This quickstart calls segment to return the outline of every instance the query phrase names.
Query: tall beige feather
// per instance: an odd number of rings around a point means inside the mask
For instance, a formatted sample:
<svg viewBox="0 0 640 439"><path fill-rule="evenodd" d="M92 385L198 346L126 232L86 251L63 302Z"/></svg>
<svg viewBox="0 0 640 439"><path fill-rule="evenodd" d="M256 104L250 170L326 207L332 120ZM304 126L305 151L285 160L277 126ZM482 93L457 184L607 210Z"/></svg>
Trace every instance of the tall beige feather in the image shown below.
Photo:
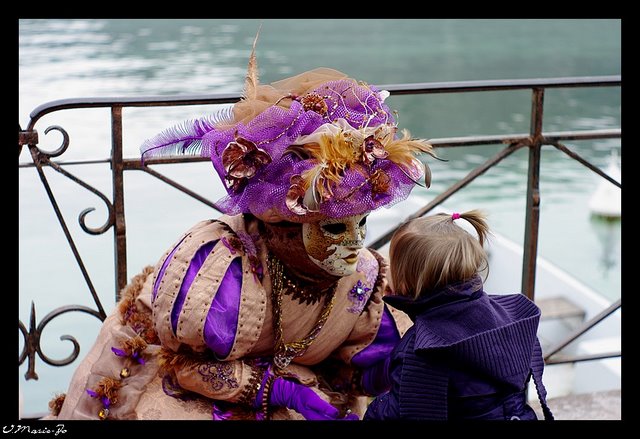
<svg viewBox="0 0 640 439"><path fill-rule="evenodd" d="M249 60L247 72L245 79L245 84L243 94L244 99L254 99L256 96L257 88L259 83L257 61L255 53L256 46L259 36L262 24L260 26L255 37L253 44L252 51Z"/></svg>

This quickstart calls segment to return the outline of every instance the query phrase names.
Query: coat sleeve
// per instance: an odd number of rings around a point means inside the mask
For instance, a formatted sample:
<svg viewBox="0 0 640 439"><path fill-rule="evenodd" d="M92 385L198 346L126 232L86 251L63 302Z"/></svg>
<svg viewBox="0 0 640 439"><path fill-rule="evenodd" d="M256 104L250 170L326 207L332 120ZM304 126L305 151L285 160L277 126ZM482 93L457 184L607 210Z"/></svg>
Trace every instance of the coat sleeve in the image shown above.
<svg viewBox="0 0 640 439"><path fill-rule="evenodd" d="M370 403L362 420L391 420L400 418L399 401L400 383L400 379L402 372L402 362L395 357L391 360L389 369L390 389L386 392L378 396Z"/></svg>

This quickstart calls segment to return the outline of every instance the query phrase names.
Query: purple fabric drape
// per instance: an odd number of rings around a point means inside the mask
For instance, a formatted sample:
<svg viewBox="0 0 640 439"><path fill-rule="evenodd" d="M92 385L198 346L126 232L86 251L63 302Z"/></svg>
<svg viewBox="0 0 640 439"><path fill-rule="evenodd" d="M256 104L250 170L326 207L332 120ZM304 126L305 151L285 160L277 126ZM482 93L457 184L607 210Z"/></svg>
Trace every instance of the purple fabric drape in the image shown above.
<svg viewBox="0 0 640 439"><path fill-rule="evenodd" d="M235 258L231 263L223 279L209 310L205 323L204 330L204 338L205 342L218 358L223 358L227 357L233 345L237 328L241 294L242 282L242 262L241 258Z"/></svg>
<svg viewBox="0 0 640 439"><path fill-rule="evenodd" d="M218 240L216 240L203 244L197 251L190 262L189 266L183 280L171 313L171 323L174 334L176 335L178 319L186 298L187 293L197 274L214 247Z"/></svg>

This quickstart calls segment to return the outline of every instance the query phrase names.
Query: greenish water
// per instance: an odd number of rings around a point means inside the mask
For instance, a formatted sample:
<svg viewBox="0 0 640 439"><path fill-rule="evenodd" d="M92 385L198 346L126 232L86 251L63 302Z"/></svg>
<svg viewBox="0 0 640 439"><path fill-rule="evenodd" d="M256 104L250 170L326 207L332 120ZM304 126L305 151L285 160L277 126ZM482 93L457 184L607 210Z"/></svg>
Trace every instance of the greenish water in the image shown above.
<svg viewBox="0 0 640 439"><path fill-rule="evenodd" d="M263 23L257 53L263 84L319 66L331 67L373 84L575 76L613 75L621 73L620 20L460 20L338 19L196 20L80 19L76 20L19 20L19 123L25 128L30 110L47 101L73 97L167 95L240 91L253 37ZM586 204L600 181L595 174L550 146L542 152L539 254L613 301L621 295L621 222L608 223L592 218ZM56 307L70 303L94 306L34 169L19 170L19 319L28 323L31 300L35 301L38 321ZM526 91L499 92L389 97L388 104L399 111L399 124L419 137L430 138L529 132L530 93ZM215 213L146 175L128 172L125 179L129 276L155 261L186 228ZM449 210L485 209L496 232L523 243L527 163L527 153L523 150L507 159L444 203ZM77 223L77 215L88 206L98 208L86 218L89 225L96 228L106 221L106 209L98 198L48 169L48 178L107 312L113 308L113 277L112 232L93 237L83 233ZM615 128L620 126L620 88L549 90L545 96L545 131ZM434 180L430 190L418 189L406 203L372 215L370 238L387 230L391 225L426 203L502 148L498 145L437 150L447 162L430 161ZM58 134L43 135L46 127L59 124L69 132L71 143L64 160L107 158L110 148L108 109L61 111L44 117L37 126L42 149L53 150L60 144ZM125 108L124 113L124 149L127 157L138 157L141 141L176 123L214 111L215 107ZM60 360L72 351L71 343L58 340L62 333L76 336L85 355L100 325L96 318L68 314L51 322L43 333L44 354ZM37 362L38 382L23 380L26 364L20 367L20 382L27 412L43 411L54 392L64 392L75 365L59 369ZM222 188L207 163L164 167L159 170L214 201L222 196ZM568 147L604 170L611 147L620 149L620 140L569 142ZM110 197L109 170L107 164L66 168ZM30 162L28 151L22 151L20 162Z"/></svg>

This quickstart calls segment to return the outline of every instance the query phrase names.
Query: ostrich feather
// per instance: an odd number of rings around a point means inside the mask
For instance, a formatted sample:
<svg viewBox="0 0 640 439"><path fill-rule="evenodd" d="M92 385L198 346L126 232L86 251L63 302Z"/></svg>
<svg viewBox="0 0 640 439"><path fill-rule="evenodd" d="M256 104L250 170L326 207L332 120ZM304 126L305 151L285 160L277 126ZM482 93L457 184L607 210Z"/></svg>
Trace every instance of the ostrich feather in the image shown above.
<svg viewBox="0 0 640 439"><path fill-rule="evenodd" d="M197 155L201 152L202 142L202 137L207 133L215 128L216 124L230 120L232 117L232 108L228 107L212 115L194 120L188 120L167 129L152 138L146 140L140 147L142 164L144 160L153 157L162 157L180 155Z"/></svg>
<svg viewBox="0 0 640 439"><path fill-rule="evenodd" d="M245 83L244 87L243 96L246 99L251 99L255 98L257 89L259 82L257 61L255 53L256 46L259 36L261 28L261 24L255 36L252 48L252 51L249 59L247 72L245 78Z"/></svg>

